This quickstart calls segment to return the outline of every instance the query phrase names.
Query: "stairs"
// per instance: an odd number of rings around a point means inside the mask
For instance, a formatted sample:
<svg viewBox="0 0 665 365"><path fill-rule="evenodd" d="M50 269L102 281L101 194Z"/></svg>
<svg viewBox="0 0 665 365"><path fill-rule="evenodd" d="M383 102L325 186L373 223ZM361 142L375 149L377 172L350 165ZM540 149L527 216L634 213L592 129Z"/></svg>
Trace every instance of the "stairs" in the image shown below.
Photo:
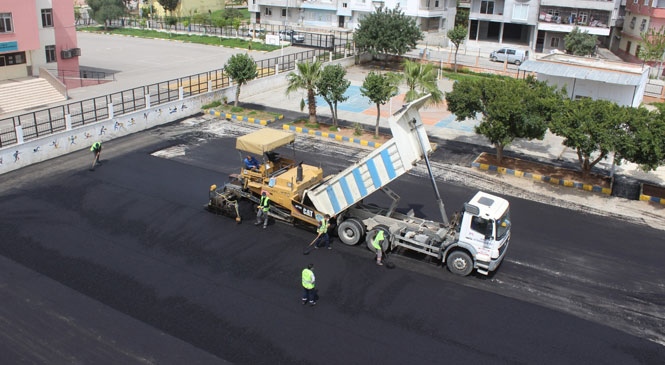
<svg viewBox="0 0 665 365"><path fill-rule="evenodd" d="M57 103L67 100L64 96L46 80L42 78L28 78L16 80L7 80L0 83L0 115L19 111L40 108L52 103Z"/></svg>

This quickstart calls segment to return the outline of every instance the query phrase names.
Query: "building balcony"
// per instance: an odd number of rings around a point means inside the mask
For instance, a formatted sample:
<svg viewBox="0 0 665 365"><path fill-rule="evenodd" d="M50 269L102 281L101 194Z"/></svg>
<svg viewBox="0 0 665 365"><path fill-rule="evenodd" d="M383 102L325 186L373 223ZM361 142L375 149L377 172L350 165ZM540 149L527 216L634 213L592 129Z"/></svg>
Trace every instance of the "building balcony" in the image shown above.
<svg viewBox="0 0 665 365"><path fill-rule="evenodd" d="M547 23L556 24L585 27L590 28L610 28L610 17L612 13L609 11L605 11L582 9L575 9L556 7L540 7L539 24Z"/></svg>
<svg viewBox="0 0 665 365"><path fill-rule="evenodd" d="M542 12L542 7L552 6L562 8L586 9L593 10L597 10L612 11L614 8L614 0L541 0L540 6Z"/></svg>
<svg viewBox="0 0 665 365"><path fill-rule="evenodd" d="M476 13L472 12L469 15L469 19L474 20L491 21L502 22L506 19L505 18L502 12L500 13L489 14L474 12Z"/></svg>
<svg viewBox="0 0 665 365"><path fill-rule="evenodd" d="M352 9L347 6L348 7L342 7L340 3L340 7L337 8L337 13L335 13L339 16L352 16Z"/></svg>
<svg viewBox="0 0 665 365"><path fill-rule="evenodd" d="M609 36L610 32L610 28L608 27L602 28L589 26L585 26L566 24L549 23L545 22L538 22L538 30L565 33L571 33L576 26L583 32L587 32L590 34L600 36Z"/></svg>

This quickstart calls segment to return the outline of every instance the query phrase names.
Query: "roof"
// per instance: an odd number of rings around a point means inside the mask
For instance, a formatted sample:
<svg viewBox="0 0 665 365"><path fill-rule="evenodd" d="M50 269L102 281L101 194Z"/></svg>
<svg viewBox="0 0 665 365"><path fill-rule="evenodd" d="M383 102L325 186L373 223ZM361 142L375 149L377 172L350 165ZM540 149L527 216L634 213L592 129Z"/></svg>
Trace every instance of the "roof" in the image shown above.
<svg viewBox="0 0 665 365"><path fill-rule="evenodd" d="M295 141L295 134L289 132L268 128L264 128L237 138L236 143L236 149L255 154L260 155L286 145Z"/></svg>
<svg viewBox="0 0 665 365"><path fill-rule="evenodd" d="M478 208L479 212L478 216L488 219L492 219L497 220L508 210L509 204L507 200L484 192L477 192L475 196L467 203Z"/></svg>
<svg viewBox="0 0 665 365"><path fill-rule="evenodd" d="M589 80L620 85L638 86L641 82L643 73L648 69L638 65L622 62L615 62L561 54L553 54L544 57L538 60L527 60L519 66L519 71L533 72L550 76Z"/></svg>

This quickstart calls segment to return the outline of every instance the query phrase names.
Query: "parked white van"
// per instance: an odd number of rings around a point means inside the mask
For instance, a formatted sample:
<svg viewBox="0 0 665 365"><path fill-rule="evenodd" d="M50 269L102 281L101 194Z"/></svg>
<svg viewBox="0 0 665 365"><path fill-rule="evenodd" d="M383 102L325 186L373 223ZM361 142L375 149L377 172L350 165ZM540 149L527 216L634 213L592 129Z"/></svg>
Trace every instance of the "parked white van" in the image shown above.
<svg viewBox="0 0 665 365"><path fill-rule="evenodd" d="M503 48L492 52L489 57L491 61L500 62L505 62L507 58L507 63L512 63L518 66L522 63L529 58L529 50L522 50L514 48Z"/></svg>

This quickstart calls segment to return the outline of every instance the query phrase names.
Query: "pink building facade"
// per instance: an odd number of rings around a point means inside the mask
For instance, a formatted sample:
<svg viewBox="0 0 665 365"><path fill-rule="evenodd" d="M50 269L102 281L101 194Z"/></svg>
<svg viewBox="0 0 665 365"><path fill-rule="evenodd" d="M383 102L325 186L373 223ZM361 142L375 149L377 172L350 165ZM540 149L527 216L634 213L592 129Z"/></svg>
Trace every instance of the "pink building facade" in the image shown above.
<svg viewBox="0 0 665 365"><path fill-rule="evenodd" d="M80 50L77 45L74 11L72 0L1 0L0 5L0 80L15 79L33 76L38 76L40 67L48 68L53 74L66 75L78 75Z"/></svg>
<svg viewBox="0 0 665 365"><path fill-rule="evenodd" d="M638 58L639 51L642 46L641 33L645 32L649 29L654 29L658 32L665 24L665 0L626 0L626 13L618 54L625 60L638 63L643 61Z"/></svg>

